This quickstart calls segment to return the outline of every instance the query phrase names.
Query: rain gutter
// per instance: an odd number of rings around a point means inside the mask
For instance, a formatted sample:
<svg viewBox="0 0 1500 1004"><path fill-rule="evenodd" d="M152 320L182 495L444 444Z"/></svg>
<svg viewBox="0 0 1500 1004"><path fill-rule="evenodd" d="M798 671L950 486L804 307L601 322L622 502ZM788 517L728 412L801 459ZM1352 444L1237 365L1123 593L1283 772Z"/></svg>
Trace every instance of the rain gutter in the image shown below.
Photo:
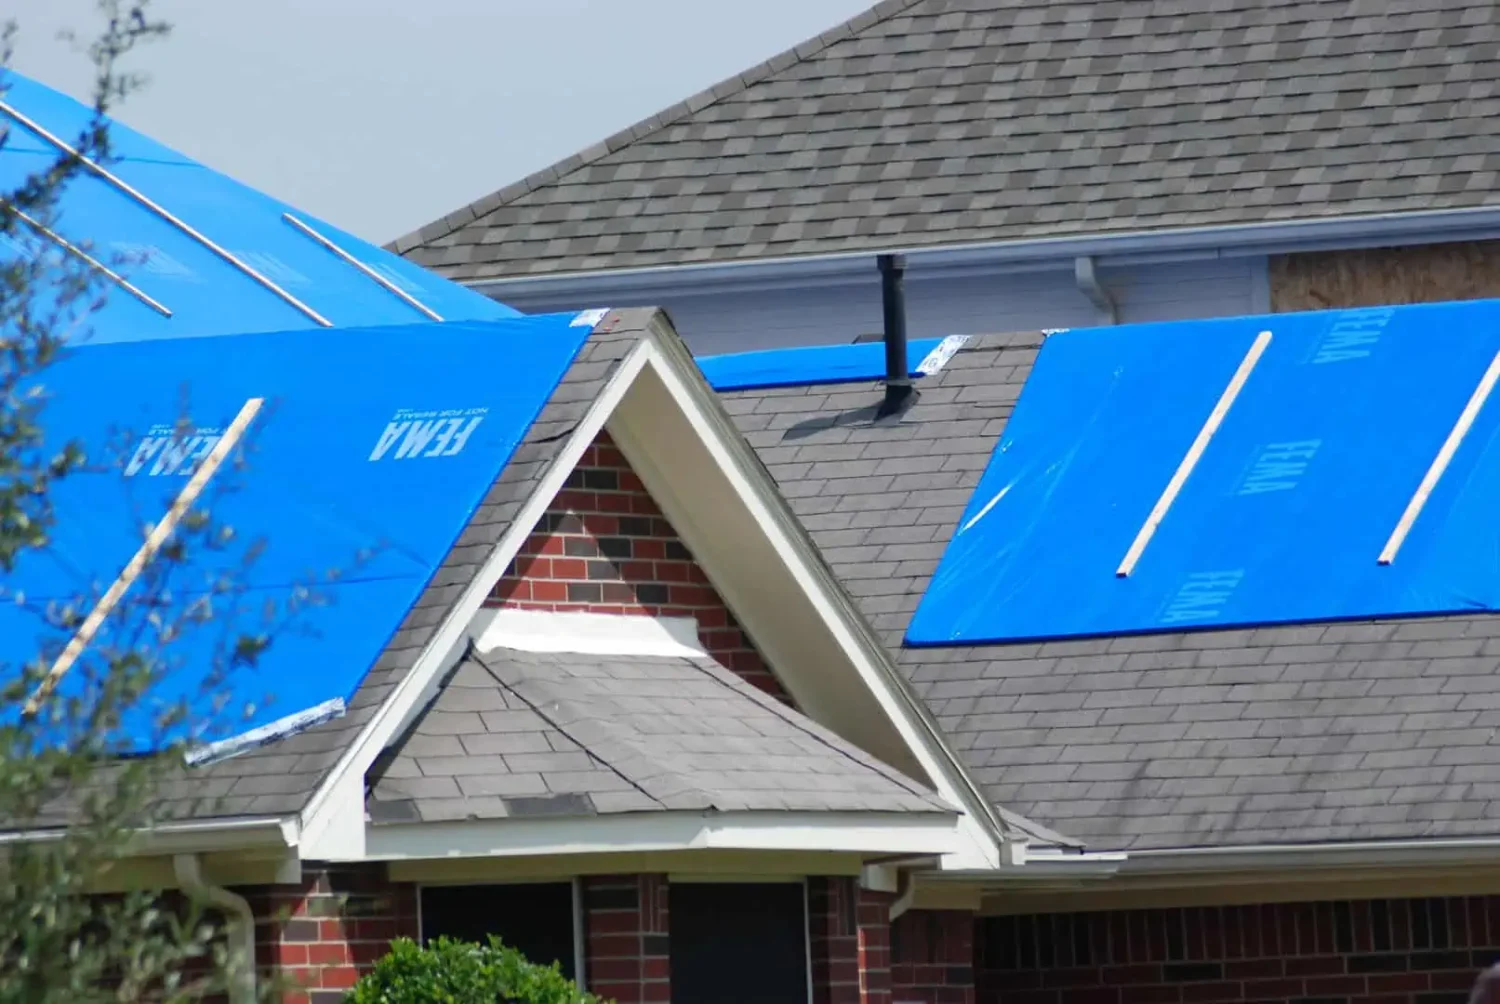
<svg viewBox="0 0 1500 1004"><path fill-rule="evenodd" d="M1475 208L1326 217L1227 225L1127 231L1041 238L885 248L831 253L468 280L465 285L497 298L557 295L583 290L600 301L636 290L681 289L723 284L741 287L761 282L780 285L819 284L832 280L873 281L877 254L905 254L910 271L921 272L983 267L986 271L1067 267L1081 257L1093 258L1097 267L1293 252L1484 239L1500 236L1500 206Z"/></svg>

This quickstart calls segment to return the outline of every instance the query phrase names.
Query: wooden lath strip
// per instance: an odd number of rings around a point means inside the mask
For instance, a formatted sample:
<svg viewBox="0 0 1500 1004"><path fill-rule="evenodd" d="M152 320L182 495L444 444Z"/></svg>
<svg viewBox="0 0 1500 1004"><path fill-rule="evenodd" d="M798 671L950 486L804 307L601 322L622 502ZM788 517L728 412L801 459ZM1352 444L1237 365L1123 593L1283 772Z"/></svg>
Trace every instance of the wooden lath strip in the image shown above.
<svg viewBox="0 0 1500 1004"><path fill-rule="evenodd" d="M206 458L202 461L162 518L151 530L139 549L86 617L24 707L25 715L35 715L43 702L50 696L64 675L83 653L130 587L156 556L172 535L181 519L189 510L242 437L264 403L264 398L252 398L247 400Z"/></svg>
<svg viewBox="0 0 1500 1004"><path fill-rule="evenodd" d="M1390 565L1405 539L1492 391L1500 375L1500 353L1496 353L1406 507L1377 559L1380 565Z"/></svg>
<svg viewBox="0 0 1500 1004"><path fill-rule="evenodd" d="M1132 543L1116 572L1117 577L1126 577L1130 575L1145 549L1232 406L1259 360L1272 340L1271 331L1262 331L1257 336L1204 424Z"/></svg>

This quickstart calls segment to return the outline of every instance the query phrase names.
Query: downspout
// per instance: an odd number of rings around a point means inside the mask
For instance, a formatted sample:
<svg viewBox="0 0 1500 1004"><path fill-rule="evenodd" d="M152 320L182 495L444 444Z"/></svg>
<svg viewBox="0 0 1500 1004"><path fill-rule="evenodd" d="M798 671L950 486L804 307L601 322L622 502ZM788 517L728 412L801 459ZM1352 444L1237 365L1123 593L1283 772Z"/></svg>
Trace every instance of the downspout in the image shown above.
<svg viewBox="0 0 1500 1004"><path fill-rule="evenodd" d="M1118 323L1118 311L1114 300L1098 278L1095 257L1084 255L1074 258L1075 280L1078 288L1102 314L1111 325Z"/></svg>
<svg viewBox="0 0 1500 1004"><path fill-rule="evenodd" d="M224 888L208 885L202 877L200 860L197 854L177 854L172 858L174 874L183 892L192 900L220 909L225 916L229 946L229 975L228 1004L254 1004L257 999L257 984L255 968L255 918L248 900Z"/></svg>

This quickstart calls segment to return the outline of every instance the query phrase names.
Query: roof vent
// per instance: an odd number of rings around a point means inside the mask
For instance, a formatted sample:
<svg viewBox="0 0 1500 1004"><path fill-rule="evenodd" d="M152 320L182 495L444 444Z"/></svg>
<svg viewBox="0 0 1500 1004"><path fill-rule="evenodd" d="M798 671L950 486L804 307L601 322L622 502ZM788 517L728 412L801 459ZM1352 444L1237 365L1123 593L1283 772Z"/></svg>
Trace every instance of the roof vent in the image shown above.
<svg viewBox="0 0 1500 1004"><path fill-rule="evenodd" d="M876 257L881 277L883 324L886 364L884 399L877 410L877 419L886 418L900 413L913 402L914 389L910 374L904 291L905 256L892 254L883 254Z"/></svg>

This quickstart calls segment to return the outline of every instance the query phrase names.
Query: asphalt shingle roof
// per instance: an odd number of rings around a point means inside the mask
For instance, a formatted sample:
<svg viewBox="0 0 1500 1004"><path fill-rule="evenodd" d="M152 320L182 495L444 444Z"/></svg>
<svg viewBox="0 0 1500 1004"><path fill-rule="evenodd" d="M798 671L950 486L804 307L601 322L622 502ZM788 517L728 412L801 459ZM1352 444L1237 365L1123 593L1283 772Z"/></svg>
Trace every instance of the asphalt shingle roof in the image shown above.
<svg viewBox="0 0 1500 1004"><path fill-rule="evenodd" d="M1500 615L1467 616L1168 633L1022 644L899 649L900 639L1013 407L1042 342L1039 334L978 338L935 377L923 378L919 402L898 421L870 422L881 391L868 383L727 393L725 402L850 593L873 623L977 780L996 802L1093 847L1116 849L1500 834Z"/></svg>
<svg viewBox="0 0 1500 1004"><path fill-rule="evenodd" d="M372 780L369 803L372 822L409 822L547 815L575 816L660 810L775 810L956 813L937 796L765 694L708 658L542 654L502 649L466 658L396 749L394 757Z"/></svg>
<svg viewBox="0 0 1500 1004"><path fill-rule="evenodd" d="M1496 205L1500 156L1500 13L1490 0L887 0L852 20L395 242L394 248L454 279L468 279L1083 234Z"/></svg>
<svg viewBox="0 0 1500 1004"><path fill-rule="evenodd" d="M277 815L299 812L353 739L414 665L416 659L559 454L569 434L604 387L615 366L637 344L654 312L645 310L618 311L592 333L448 555L349 702L346 715L268 745L225 760L189 770L166 788L162 812L173 817L216 817Z"/></svg>

